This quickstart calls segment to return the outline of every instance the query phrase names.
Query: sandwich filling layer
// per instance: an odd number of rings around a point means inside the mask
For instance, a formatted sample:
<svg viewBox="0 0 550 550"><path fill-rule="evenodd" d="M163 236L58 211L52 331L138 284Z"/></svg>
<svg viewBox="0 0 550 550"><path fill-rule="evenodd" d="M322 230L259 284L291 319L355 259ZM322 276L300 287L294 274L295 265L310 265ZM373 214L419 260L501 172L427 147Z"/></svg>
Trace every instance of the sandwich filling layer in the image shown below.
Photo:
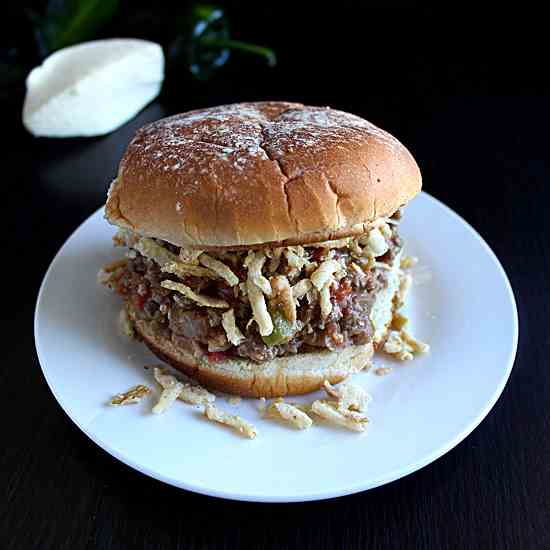
<svg viewBox="0 0 550 550"><path fill-rule="evenodd" d="M301 246L278 247L235 251L208 251L180 248L164 241L141 236L128 230L120 230L114 238L115 244L128 247L127 258L105 269L101 274L102 281L122 296L137 317L150 323L155 332L198 357L214 361L242 357L259 363L278 357L326 349L331 350L378 341L385 328L375 326L380 315L376 312L386 295L391 319L392 293L388 292L397 276L402 246L398 231L399 211L391 217L376 220L363 235Z"/></svg>

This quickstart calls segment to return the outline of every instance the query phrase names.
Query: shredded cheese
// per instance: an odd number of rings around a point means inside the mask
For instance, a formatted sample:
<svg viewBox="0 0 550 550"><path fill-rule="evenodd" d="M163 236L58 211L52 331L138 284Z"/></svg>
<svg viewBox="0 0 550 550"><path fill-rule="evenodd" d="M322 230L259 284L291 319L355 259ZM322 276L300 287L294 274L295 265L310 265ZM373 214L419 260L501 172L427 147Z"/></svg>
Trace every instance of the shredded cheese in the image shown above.
<svg viewBox="0 0 550 550"><path fill-rule="evenodd" d="M319 290L329 283L334 273L341 269L341 265L337 261L333 260L327 260L322 262L318 268L311 275L310 279L313 285Z"/></svg>
<svg viewBox="0 0 550 550"><path fill-rule="evenodd" d="M262 268L266 260L266 256L261 252L250 251L244 263L245 266L248 270L248 279L254 283L265 295L270 296L272 292L270 283L267 278L264 277L262 273Z"/></svg>
<svg viewBox="0 0 550 550"><path fill-rule="evenodd" d="M262 268L266 260L266 256L261 252L257 252L250 250L243 264L248 270L246 288L246 293L251 306L253 315L252 319L258 324L258 329L261 336L269 336L273 331L273 323L270 315L268 311L264 295L271 296L272 292L271 284L262 274Z"/></svg>
<svg viewBox="0 0 550 550"><path fill-rule="evenodd" d="M168 373L166 369L155 367L154 370L154 378L164 390L178 383L179 383L181 388L177 398L186 403L193 405L205 405L212 402L216 399L215 395L211 393L200 385L195 383L183 382L179 380L174 376Z"/></svg>
<svg viewBox="0 0 550 550"><path fill-rule="evenodd" d="M222 314L222 325L226 333L228 341L235 346L238 346L246 339L236 324L234 309L230 309Z"/></svg>
<svg viewBox="0 0 550 550"><path fill-rule="evenodd" d="M326 319L332 310L332 304L330 300L330 287L327 285L320 289L319 293L320 297L320 304L322 319Z"/></svg>
<svg viewBox="0 0 550 550"><path fill-rule="evenodd" d="M412 285L412 276L409 274L402 274L400 278L399 287L397 298L398 298L398 303L396 307L401 308L404 304L409 291Z"/></svg>
<svg viewBox="0 0 550 550"><path fill-rule="evenodd" d="M286 276L282 275L272 277L271 282L273 294L273 304L280 306L287 320L292 323L295 323L297 318L296 303L293 297L292 289L291 289L290 284Z"/></svg>
<svg viewBox="0 0 550 550"><path fill-rule="evenodd" d="M131 246L143 256L153 260L162 267L167 264L178 261L178 256L161 246L152 239L148 238L140 238Z"/></svg>
<svg viewBox="0 0 550 550"><path fill-rule="evenodd" d="M348 246L351 239L349 238L344 238L342 239L334 240L315 243L308 246L312 246L326 249L331 249L344 248Z"/></svg>
<svg viewBox="0 0 550 550"><path fill-rule="evenodd" d="M390 226L384 221L378 228L380 232L386 240L387 240L391 239L392 235L392 230Z"/></svg>
<svg viewBox="0 0 550 550"><path fill-rule="evenodd" d="M337 387L332 386L328 381L324 381L324 388L329 396L334 397L338 400L337 410L342 413L349 411L365 412L369 403L371 398L363 388L355 384L347 383L341 385Z"/></svg>
<svg viewBox="0 0 550 550"><path fill-rule="evenodd" d="M401 361L408 361L413 359L415 353L427 353L429 350L429 345L418 340L411 335L406 331L402 329L401 331L391 330L389 333L385 343L384 342L383 350L387 353L394 356Z"/></svg>
<svg viewBox="0 0 550 550"><path fill-rule="evenodd" d="M281 398L272 402L267 409L267 415L270 417L277 418L283 420L292 426L301 430L310 428L313 423L312 419L304 412L297 407L289 403L285 403Z"/></svg>
<svg viewBox="0 0 550 550"><path fill-rule="evenodd" d="M150 389L146 386L140 384L136 386L131 388L125 392L120 394L115 395L110 401L110 405L115 406L134 404L138 403L144 396L150 393Z"/></svg>
<svg viewBox="0 0 550 550"><path fill-rule="evenodd" d="M334 405L326 401L317 400L312 403L311 411L317 415L331 423L359 433L365 431L368 423L368 419L364 414L353 411L349 411L345 414L335 408Z"/></svg>
<svg viewBox="0 0 550 550"><path fill-rule="evenodd" d="M384 344L383 348L384 352L394 356L398 359L402 361L407 361L411 360L415 357L412 352L408 347L401 337L401 333L398 331L390 331Z"/></svg>
<svg viewBox="0 0 550 550"><path fill-rule="evenodd" d="M408 318L400 312L396 311L395 313L394 311L393 317L391 323L391 328L395 330L399 331L405 328L408 324Z"/></svg>
<svg viewBox="0 0 550 550"><path fill-rule="evenodd" d="M426 343L422 342L414 337L409 333L405 330L401 330L401 337L404 342L414 351L412 352L421 353L425 353L429 352L430 346Z"/></svg>
<svg viewBox="0 0 550 550"><path fill-rule="evenodd" d="M298 300L304 297L307 293L312 287L312 282L308 279L302 279L292 287L292 295L295 300Z"/></svg>
<svg viewBox="0 0 550 550"><path fill-rule="evenodd" d="M159 399L156 405L152 409L153 414L160 414L165 412L169 408L170 408L179 396L183 388L183 384L177 381L166 386L163 390Z"/></svg>
<svg viewBox="0 0 550 550"><path fill-rule="evenodd" d="M169 262L161 267L162 271L176 275L182 279L188 276L192 276L208 278L217 278L217 274L207 268L192 264L187 264L180 262Z"/></svg>
<svg viewBox="0 0 550 550"><path fill-rule="evenodd" d="M220 261L208 255L203 253L198 258L200 263L204 266L208 268L215 273L221 278L225 280L232 287L239 284L239 279L231 269L227 265Z"/></svg>
<svg viewBox="0 0 550 550"><path fill-rule="evenodd" d="M198 265L199 263L198 257L204 252L201 250L196 250L192 249L180 248L179 255L180 260L184 263L189 264Z"/></svg>
<svg viewBox="0 0 550 550"><path fill-rule="evenodd" d="M268 311L264 295L258 286L251 279L249 273L249 278L247 281L247 294L252 309L253 317L257 324L260 335L267 336L273 332L273 323L270 315Z"/></svg>
<svg viewBox="0 0 550 550"><path fill-rule="evenodd" d="M374 228L369 231L365 237L360 238L360 244L366 244L366 248L367 254L377 257L384 255L389 249L387 242L379 228Z"/></svg>
<svg viewBox="0 0 550 550"><path fill-rule="evenodd" d="M228 308L229 304L224 300L219 299L195 293L191 288L181 283L166 280L161 282L161 286L170 290L176 291L188 298L205 307L222 308Z"/></svg>
<svg viewBox="0 0 550 550"><path fill-rule="evenodd" d="M209 404L205 406L204 413L207 419L233 428L243 435L253 440L257 435L257 429L250 423L239 416L229 414L215 406Z"/></svg>
<svg viewBox="0 0 550 550"><path fill-rule="evenodd" d="M292 277L299 273L304 266L309 262L305 254L305 249L301 246L292 246L285 248L284 254L286 258L289 266L292 268L290 274Z"/></svg>

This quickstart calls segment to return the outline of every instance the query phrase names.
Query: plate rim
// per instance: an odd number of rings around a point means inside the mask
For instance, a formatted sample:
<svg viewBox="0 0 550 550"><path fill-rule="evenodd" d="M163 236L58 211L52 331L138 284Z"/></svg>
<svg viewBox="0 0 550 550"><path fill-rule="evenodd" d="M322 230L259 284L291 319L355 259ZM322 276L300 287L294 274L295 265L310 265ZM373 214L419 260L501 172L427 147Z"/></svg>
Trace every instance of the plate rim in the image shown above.
<svg viewBox="0 0 550 550"><path fill-rule="evenodd" d="M39 311L46 286L52 271L73 236L89 221L104 209L103 204L78 225L65 240L51 261L43 277L36 300L33 325L35 346L42 374L50 391L63 411L76 426L98 447L125 465L142 474L172 486L199 494L230 500L253 502L276 503L306 502L336 498L370 490L400 479L417 471L434 462L453 449L474 431L484 420L500 398L507 383L516 360L519 337L519 319L516 299L506 271L497 256L480 234L463 217L437 198L425 191L421 191L420 195L442 207L446 214L461 222L487 253L500 274L512 306L513 341L512 348L504 374L492 395L483 408L467 426L451 440L416 462L408 464L374 480L362 481L345 487L340 490L317 491L299 495L284 495L268 496L259 493L216 490L200 484L183 482L149 469L136 463L132 459L116 451L105 441L95 436L77 421L71 414L56 391L43 366L44 358L38 336L38 323Z"/></svg>

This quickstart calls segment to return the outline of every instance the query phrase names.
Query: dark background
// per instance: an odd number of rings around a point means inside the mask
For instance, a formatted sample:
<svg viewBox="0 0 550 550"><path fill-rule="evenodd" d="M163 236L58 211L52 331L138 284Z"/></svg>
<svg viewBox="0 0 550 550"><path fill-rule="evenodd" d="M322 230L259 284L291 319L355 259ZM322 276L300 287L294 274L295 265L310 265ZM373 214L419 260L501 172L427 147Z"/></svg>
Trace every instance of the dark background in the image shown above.
<svg viewBox="0 0 550 550"><path fill-rule="evenodd" d="M4 498L0 502L0 548L18 549L143 548L481 548L550 549L550 418L547 405L550 392L548 305L550 270L548 204L550 106L545 18L523 5L486 11L451 2L438 10L335 3L256 3L229 5L235 37L272 46L278 54L279 65L271 70L261 61L239 53L208 83L191 82L186 75L134 120L109 136L90 139L59 140L35 139L21 127L18 98L2 101L2 194L0 215L5 227L2 313L4 372L1 403L4 431L0 462ZM71 232L102 203L124 147L137 127L162 115L213 104L260 99L287 99L332 106L357 113L395 134L411 149L422 169L425 189L457 211L479 231L500 258L514 288L520 315L520 340L515 368L503 395L480 428L448 454L409 477L369 492L323 502L287 505L268 505L223 501L188 493L153 481L114 460L85 437L61 411L43 380L34 347L32 320L38 287L51 259ZM14 8L0 24L7 39L32 40L21 28L21 12ZM473 294L464 300L483 300Z"/></svg>

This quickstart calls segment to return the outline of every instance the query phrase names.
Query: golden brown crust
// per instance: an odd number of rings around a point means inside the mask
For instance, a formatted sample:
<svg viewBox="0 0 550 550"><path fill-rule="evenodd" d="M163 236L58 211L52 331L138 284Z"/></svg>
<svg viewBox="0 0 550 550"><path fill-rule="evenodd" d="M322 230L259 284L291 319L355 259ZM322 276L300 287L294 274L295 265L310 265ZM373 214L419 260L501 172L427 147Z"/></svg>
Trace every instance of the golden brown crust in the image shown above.
<svg viewBox="0 0 550 550"><path fill-rule="evenodd" d="M350 375L370 366L373 350L372 345L352 346L337 352L325 351L278 358L274 360L259 364L243 359L234 359L218 362L210 362L198 359L191 354L173 345L170 340L155 335L146 321L137 320L130 310L130 316L134 319L136 331L155 355L175 368L192 377L202 384L210 388L229 393L249 397L278 397L303 394L318 390L326 379L332 384L339 383Z"/></svg>
<svg viewBox="0 0 550 550"><path fill-rule="evenodd" d="M203 248L246 247L267 243L311 242L357 233L361 227L379 217L390 215L416 195L421 187L421 176L413 157L403 145L389 134L357 116L328 108L304 106L296 103L261 102L236 104L189 112L160 120L141 129L130 144L121 162L117 178L111 188L106 207L106 217L111 223L182 246Z"/></svg>

